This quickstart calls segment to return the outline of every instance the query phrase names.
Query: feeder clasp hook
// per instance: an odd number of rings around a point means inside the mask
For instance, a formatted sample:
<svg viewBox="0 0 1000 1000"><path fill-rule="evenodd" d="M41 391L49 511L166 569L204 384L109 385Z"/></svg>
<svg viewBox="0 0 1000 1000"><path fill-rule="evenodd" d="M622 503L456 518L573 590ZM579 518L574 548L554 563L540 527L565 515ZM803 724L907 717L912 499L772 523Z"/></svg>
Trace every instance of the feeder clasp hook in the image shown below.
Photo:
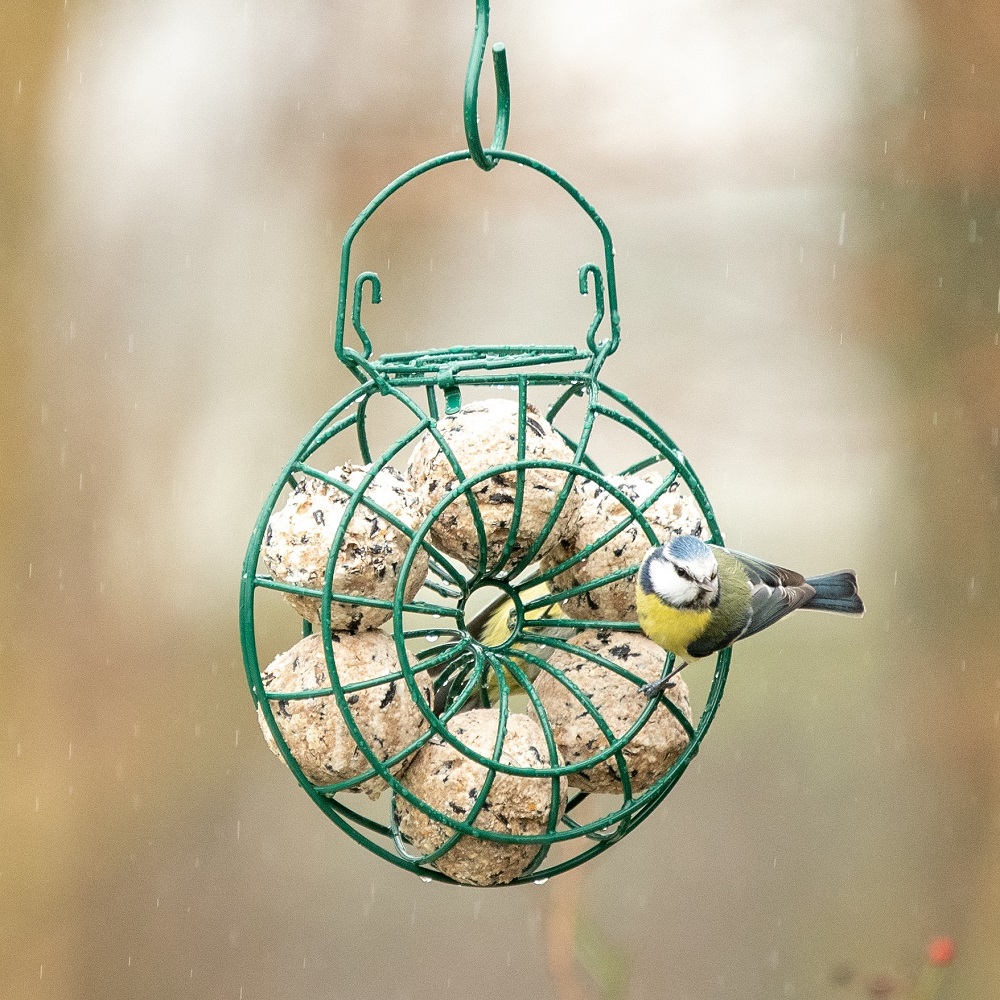
<svg viewBox="0 0 1000 1000"><path fill-rule="evenodd" d="M492 48L497 95L496 121L490 150L484 150L480 138L478 118L478 90L489 27L489 0L476 0L476 26L466 79L464 95L464 122L469 151L474 162L481 168L488 171L497 165L498 158L489 156L490 151L500 151L505 147L509 125L510 105L510 89L505 46L501 43L495 43Z"/></svg>

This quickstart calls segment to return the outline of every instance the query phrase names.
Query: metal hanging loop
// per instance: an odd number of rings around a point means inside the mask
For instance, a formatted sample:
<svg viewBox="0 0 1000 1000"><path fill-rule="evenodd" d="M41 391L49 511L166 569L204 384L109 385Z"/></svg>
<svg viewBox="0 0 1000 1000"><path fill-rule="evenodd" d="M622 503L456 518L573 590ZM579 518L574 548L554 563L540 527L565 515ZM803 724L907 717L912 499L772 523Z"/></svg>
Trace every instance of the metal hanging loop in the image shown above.
<svg viewBox="0 0 1000 1000"><path fill-rule="evenodd" d="M505 147L509 127L510 105L510 89L505 46L501 43L495 43L492 48L497 97L496 120L492 142L489 150L484 150L480 138L478 116L478 90L489 27L489 0L476 0L476 27L466 80L464 95L464 122L469 151L474 162L486 172L496 166L498 159L488 154L493 151L502 151Z"/></svg>

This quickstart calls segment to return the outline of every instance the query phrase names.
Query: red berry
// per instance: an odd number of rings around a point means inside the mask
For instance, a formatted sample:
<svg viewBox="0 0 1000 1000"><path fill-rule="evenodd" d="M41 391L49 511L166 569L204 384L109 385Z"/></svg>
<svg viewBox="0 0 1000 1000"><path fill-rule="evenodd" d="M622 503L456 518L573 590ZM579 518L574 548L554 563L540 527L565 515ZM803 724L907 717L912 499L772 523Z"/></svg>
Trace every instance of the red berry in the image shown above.
<svg viewBox="0 0 1000 1000"><path fill-rule="evenodd" d="M949 937L945 936L934 938L928 945L928 959L931 964L935 966L947 966L954 960L955 954L955 945L953 940Z"/></svg>

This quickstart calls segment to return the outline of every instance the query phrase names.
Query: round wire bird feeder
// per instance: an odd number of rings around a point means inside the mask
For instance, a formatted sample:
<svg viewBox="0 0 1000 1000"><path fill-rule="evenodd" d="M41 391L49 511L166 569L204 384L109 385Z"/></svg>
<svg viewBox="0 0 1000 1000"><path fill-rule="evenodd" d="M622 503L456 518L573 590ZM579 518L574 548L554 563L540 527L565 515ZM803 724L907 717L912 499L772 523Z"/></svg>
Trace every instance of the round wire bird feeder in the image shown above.
<svg viewBox="0 0 1000 1000"><path fill-rule="evenodd" d="M395 865L432 880L459 882L437 867L463 839L499 853L515 845L529 857L504 884L540 881L585 862L622 839L651 813L678 781L705 736L722 697L731 651L719 653L709 693L696 723L666 696L649 700L625 728L613 726L570 671L551 662L557 651L612 673L637 689L652 679L578 639L581 632L639 633L636 620L541 615L556 600L584 599L601 587L635 577L637 560L567 588L566 574L637 527L645 547L661 541L647 513L667 492L683 487L699 510L705 538L721 544L721 535L705 490L681 452L661 427L623 393L598 379L602 366L619 345L620 330L612 240L605 222L575 187L549 166L505 148L509 118L509 86L504 48L492 47L498 104L491 147L483 149L477 123L478 86L488 30L488 1L478 0L476 30L465 87L464 115L468 148L435 157L405 172L377 195L350 226L343 241L335 338L336 355L360 381L358 386L329 410L309 432L274 484L255 524L244 563L240 600L241 638L247 677L257 709L278 752L318 807L355 841ZM351 249L359 231L397 190L429 171L470 160L485 171L505 161L534 171L556 183L595 224L603 247L603 267L587 262L578 271L579 292L594 297L594 315L582 346L458 346L375 357L360 315L366 284L373 304L381 300L381 280L372 270L357 274L350 294ZM281 498L307 479L346 501L319 580L309 586L284 581L265 567L261 552ZM318 635L327 672L322 684L290 690L269 689L262 675L255 601L270 590L315 603L319 613L303 623L303 635ZM462 413L463 390L480 394L484 388L516 393L516 455L467 476L442 422ZM290 704L322 699L343 723L364 762L350 777L324 784L306 775L278 720ZM393 527L406 541L391 600L337 588L334 581L356 515ZM415 526L372 498L372 483L427 437L433 440L450 466L452 480ZM382 611L398 663L378 676L344 680L338 667L338 608ZM483 776L459 807L430 803L406 781L407 767L430 744L483 768ZM360 694L377 687L391 697L400 681L420 716L419 734L391 753L370 738L355 713ZM622 516L577 551L551 556L550 537L576 490L602 491L620 506ZM627 758L630 746L660 707L670 712L683 732L683 748L652 784L635 789ZM539 780L546 788L542 827L526 832L483 824L495 783L504 776ZM537 689L542 678L561 685L601 736L592 752L568 761L559 753L559 730ZM509 635L492 644L470 631L471 606L485 587L510 597ZM532 476L545 472L562 478L543 523L526 543L519 534ZM530 766L504 752L517 698L541 729L542 744ZM385 401L402 408L411 426L382 451L372 449L369 407ZM467 504L477 550L472 558L456 559L436 543L455 508ZM633 439L643 456L621 468L602 469L593 457L596 428ZM532 399L546 397L545 419L573 457L538 458L527 445L537 422ZM506 537L497 543L482 509L484 483L507 483ZM461 739L463 714L472 704L495 711L492 748ZM355 455L363 468L350 481L320 468L315 453L332 444ZM374 817L351 804L351 794L375 779L392 791L387 814ZM617 791L599 796L582 788L566 798L566 784L603 766L618 777ZM416 848L399 817L416 813L443 832L430 847ZM665 470L661 480L638 500L621 481L655 467ZM344 343L348 302L358 347ZM662 653L661 677L672 669L673 656Z"/></svg>

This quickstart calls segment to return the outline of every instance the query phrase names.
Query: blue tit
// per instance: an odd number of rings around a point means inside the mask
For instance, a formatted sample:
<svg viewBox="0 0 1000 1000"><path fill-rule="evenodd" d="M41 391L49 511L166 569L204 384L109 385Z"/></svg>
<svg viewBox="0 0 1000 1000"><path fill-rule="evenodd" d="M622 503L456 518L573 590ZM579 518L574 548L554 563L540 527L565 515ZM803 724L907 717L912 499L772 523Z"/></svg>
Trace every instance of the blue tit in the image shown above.
<svg viewBox="0 0 1000 1000"><path fill-rule="evenodd" d="M635 581L639 623L647 636L681 661L669 675L642 690L651 697L663 693L672 677L691 660L706 657L764 629L799 608L862 615L865 607L858 593L855 571L845 570L809 578L751 556L706 543L690 535L679 535L645 554Z"/></svg>
<svg viewBox="0 0 1000 1000"><path fill-rule="evenodd" d="M476 615L466 626L467 632L479 645L489 648L501 647L509 638L517 625L517 609L509 596L501 595ZM529 681L534 681L540 669L535 663L518 655L518 651L527 652L546 662L555 650L553 646L530 642L531 621L560 619L565 617L557 598L552 602L525 612L520 639L512 644L505 652L519 669L525 673ZM519 596L525 605L551 593L548 583L543 582L521 590ZM499 695L499 682L494 671L488 668L487 691L491 703L495 703ZM576 633L574 628L545 627L544 634L552 638L567 639ZM442 711L452 685L447 685L438 695L435 711ZM507 669L503 668L505 677L512 693L521 690L521 686ZM467 704L467 708L476 708L475 695ZM451 639L448 644L456 644L458 639Z"/></svg>

